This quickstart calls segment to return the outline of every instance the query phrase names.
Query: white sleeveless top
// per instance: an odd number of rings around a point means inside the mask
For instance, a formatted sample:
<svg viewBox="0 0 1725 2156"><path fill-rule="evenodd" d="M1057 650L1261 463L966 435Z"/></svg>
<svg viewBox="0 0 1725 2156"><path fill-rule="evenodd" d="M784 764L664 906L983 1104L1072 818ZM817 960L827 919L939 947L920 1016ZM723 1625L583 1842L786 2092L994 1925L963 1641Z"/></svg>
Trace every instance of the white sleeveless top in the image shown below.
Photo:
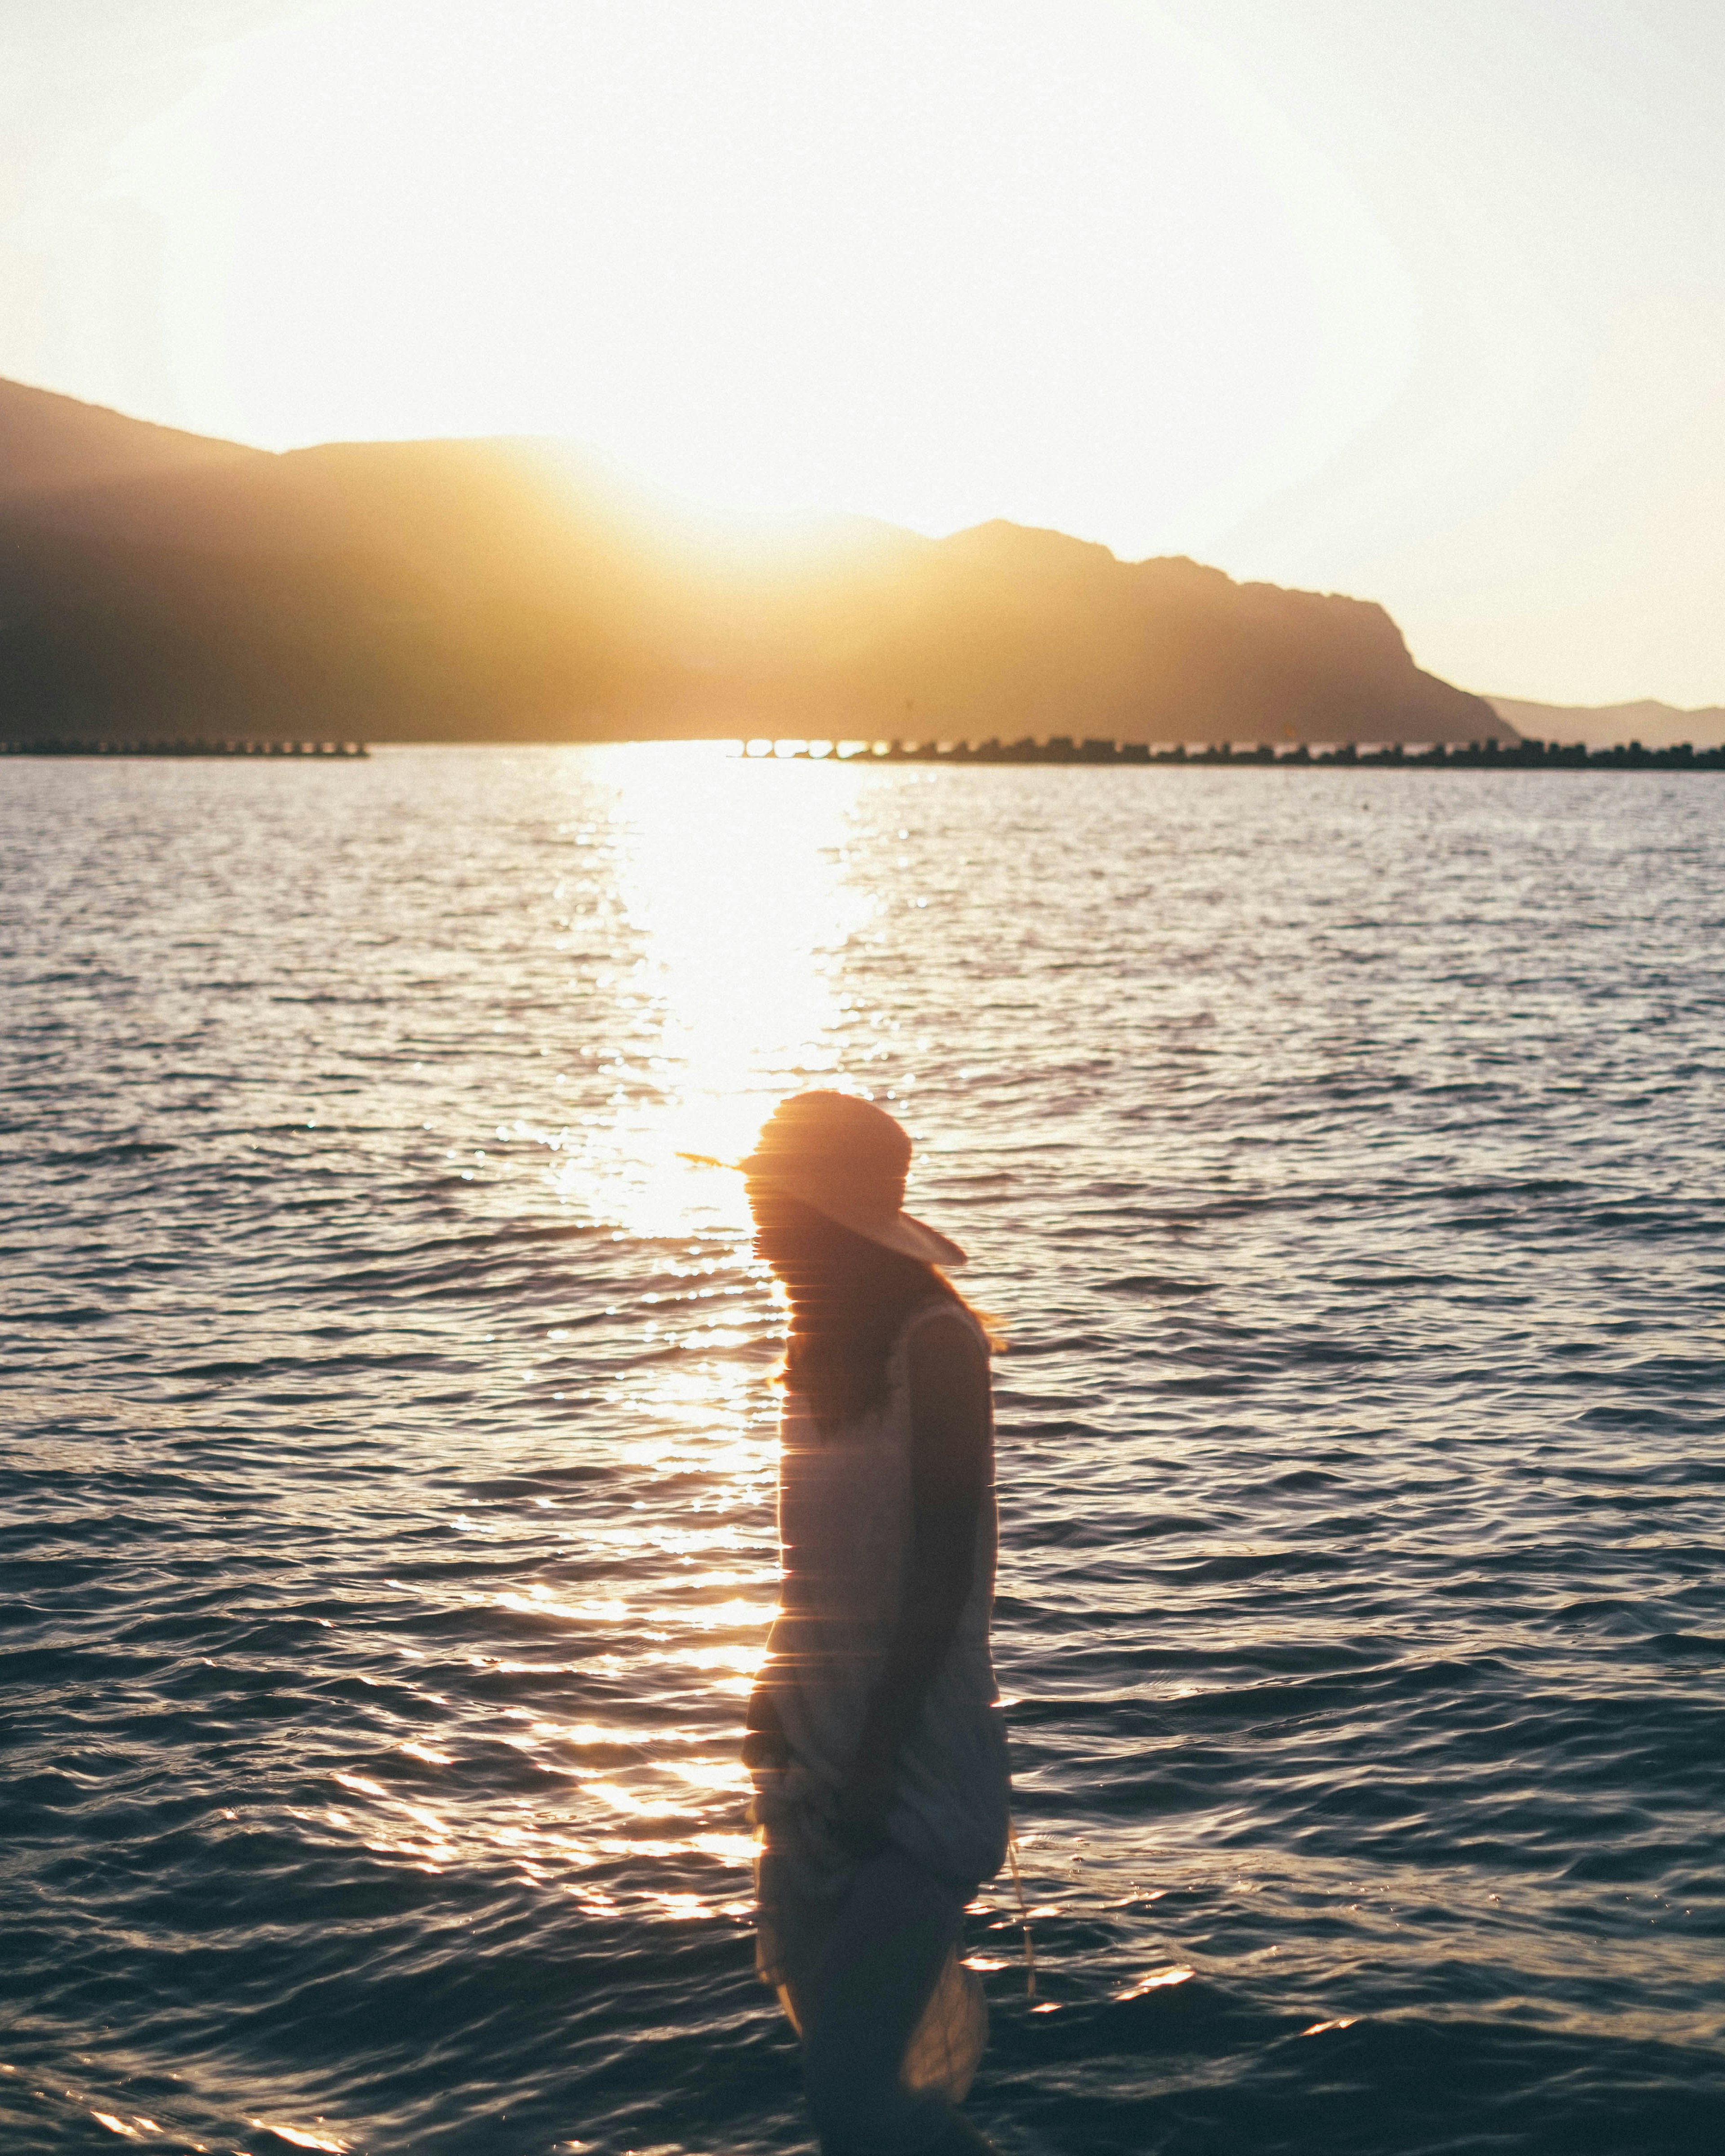
<svg viewBox="0 0 1725 2156"><path fill-rule="evenodd" d="M897 1619L912 1527L908 1342L934 1319L965 1323L987 1351L980 1326L963 1307L943 1299L922 1305L907 1318L889 1356L886 1399L847 1424L819 1429L804 1399L788 1392L782 1419L778 1510L783 1568L781 1599L763 1669L791 1754L788 1768L757 1774L757 1815L770 1848L794 1861L812 1891L835 1891L853 1861L833 1843L824 1825L855 1755L867 1707ZM886 1829L891 1840L932 1873L968 1892L1004 1861L1010 1809L1005 1741L988 1641L996 1558L997 1518L992 1489L979 1508L973 1578L950 1649L930 1684L920 1716L901 1748Z"/></svg>

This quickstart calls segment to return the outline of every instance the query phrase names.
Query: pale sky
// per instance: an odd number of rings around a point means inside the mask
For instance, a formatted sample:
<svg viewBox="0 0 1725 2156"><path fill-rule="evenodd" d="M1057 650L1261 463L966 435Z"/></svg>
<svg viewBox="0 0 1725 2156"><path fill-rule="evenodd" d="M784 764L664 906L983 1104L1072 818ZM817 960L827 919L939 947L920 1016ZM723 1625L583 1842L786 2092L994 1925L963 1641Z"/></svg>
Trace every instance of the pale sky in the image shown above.
<svg viewBox="0 0 1725 2156"><path fill-rule="evenodd" d="M170 423L276 447L335 438L521 433L567 436L659 485L726 508L856 511L939 534L993 516L1063 528L1133 557L1184 552L1245 576L1381 599L1423 665L1473 690L1563 702L1725 703L1725 8L1717 0L0 0L0 373Z"/></svg>

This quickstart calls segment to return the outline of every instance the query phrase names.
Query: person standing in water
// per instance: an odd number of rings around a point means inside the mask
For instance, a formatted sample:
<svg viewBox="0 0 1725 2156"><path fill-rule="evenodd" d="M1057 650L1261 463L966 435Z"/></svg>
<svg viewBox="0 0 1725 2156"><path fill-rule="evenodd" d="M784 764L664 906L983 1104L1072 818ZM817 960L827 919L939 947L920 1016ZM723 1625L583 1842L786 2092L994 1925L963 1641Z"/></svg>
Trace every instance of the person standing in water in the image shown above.
<svg viewBox="0 0 1725 2156"><path fill-rule="evenodd" d="M743 1163L760 1255L783 1284L790 1306L779 1474L782 1597L748 1713L743 1756L756 1786L759 1966L802 2037L805 2089L824 2156L922 2156L990 2146L957 2114L985 2042L986 2016L978 1979L958 1959L964 1907L1004 1861L1010 1825L1005 1739L988 1642L997 1543L988 1337L944 1276L965 1254L902 1210L911 1142L893 1117L860 1098L815 1091L783 1101Z"/></svg>

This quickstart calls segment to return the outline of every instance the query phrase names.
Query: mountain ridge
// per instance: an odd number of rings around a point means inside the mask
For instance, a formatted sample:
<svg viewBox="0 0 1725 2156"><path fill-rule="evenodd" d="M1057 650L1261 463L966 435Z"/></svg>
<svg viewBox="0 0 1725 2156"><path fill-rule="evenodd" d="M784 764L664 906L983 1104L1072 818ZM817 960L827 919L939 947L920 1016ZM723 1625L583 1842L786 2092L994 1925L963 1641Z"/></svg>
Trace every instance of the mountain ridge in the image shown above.
<svg viewBox="0 0 1725 2156"><path fill-rule="evenodd" d="M1415 668L1394 622L1375 602L1248 583L1181 556L1123 562L1100 543L996 519L938 540L864 518L742 521L733 528L632 489L598 459L528 437L333 444L274 453L164 429L25 386L0 382L0 732L61 738L298 730L388 739L603 739L764 735L954 740L1064 734L1149 741L1454 741L1513 736L1489 704Z"/></svg>
<svg viewBox="0 0 1725 2156"><path fill-rule="evenodd" d="M268 459L273 453L137 418L47 389L12 382L0 382L0 506L16 497L198 465Z"/></svg>

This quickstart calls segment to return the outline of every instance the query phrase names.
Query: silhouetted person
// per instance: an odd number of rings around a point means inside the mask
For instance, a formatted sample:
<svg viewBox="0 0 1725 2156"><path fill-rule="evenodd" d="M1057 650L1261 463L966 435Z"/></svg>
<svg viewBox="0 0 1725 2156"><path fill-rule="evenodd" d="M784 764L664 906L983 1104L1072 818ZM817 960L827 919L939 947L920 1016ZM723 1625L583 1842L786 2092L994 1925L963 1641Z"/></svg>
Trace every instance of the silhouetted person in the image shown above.
<svg viewBox="0 0 1725 2156"><path fill-rule="evenodd" d="M987 2035L980 1984L957 1958L964 1906L1004 1861L1010 1819L1004 1738L988 1646L996 1543L988 1344L980 1322L937 1268L963 1264L961 1250L901 1210L911 1142L895 1120L867 1101L815 1091L783 1102L743 1167L757 1229L756 1249L785 1286L791 1307L779 1468L782 1601L749 1709L745 1747L760 1829L758 1966L802 2035L807 2096L825 2156L883 2156L988 2147L952 2109L967 2091Z"/></svg>

